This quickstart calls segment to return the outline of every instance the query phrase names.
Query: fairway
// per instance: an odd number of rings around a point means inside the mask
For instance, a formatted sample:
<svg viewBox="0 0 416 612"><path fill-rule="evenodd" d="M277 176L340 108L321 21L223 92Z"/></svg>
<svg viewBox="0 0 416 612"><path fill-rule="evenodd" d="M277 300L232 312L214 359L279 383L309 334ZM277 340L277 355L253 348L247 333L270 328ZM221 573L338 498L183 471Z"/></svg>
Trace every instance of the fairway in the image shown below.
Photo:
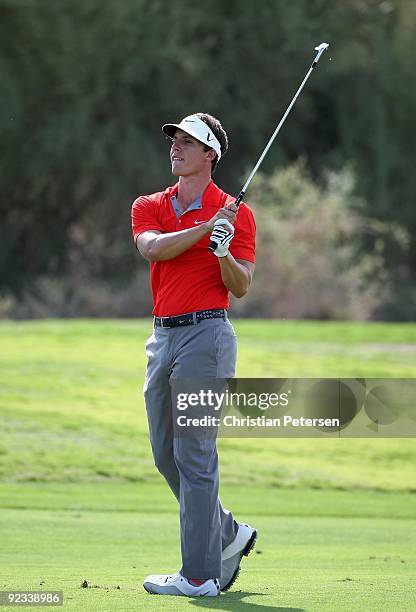
<svg viewBox="0 0 416 612"><path fill-rule="evenodd" d="M145 365L144 342L151 329L151 321L79 321L0 324L0 418L3 435L0 442L0 528L2 535L0 574L2 589L64 590L65 610L92 610L185 609L191 607L225 610L273 609L280 610L414 610L416 606L416 484L414 474L416 451L414 439L220 439L222 502L236 513L236 519L254 524L261 532L255 552L245 559L242 574L230 592L217 599L162 598L144 593L141 584L147 574L178 571L180 564L178 512L174 498L155 469L150 451L141 389ZM234 324L239 338L238 376L414 377L416 372L416 326L408 324L285 322L245 320ZM86 578L92 588L80 588Z"/></svg>
<svg viewBox="0 0 416 612"><path fill-rule="evenodd" d="M259 529L260 537L255 551L245 560L240 578L231 591L217 599L192 600L148 595L140 586L144 575L158 571L167 573L180 566L179 535L176 502L163 485L117 483L113 484L59 485L29 483L24 496L19 495L19 484L0 487L1 502L4 507L0 516L3 543L1 557L3 589L60 589L64 591L66 610L188 610L194 607L217 610L247 610L260 608L282 610L415 610L415 576L416 500L414 495L331 491L254 489L231 486L224 491L223 502L233 508L237 517L247 520ZM92 588L80 588L85 579Z"/></svg>

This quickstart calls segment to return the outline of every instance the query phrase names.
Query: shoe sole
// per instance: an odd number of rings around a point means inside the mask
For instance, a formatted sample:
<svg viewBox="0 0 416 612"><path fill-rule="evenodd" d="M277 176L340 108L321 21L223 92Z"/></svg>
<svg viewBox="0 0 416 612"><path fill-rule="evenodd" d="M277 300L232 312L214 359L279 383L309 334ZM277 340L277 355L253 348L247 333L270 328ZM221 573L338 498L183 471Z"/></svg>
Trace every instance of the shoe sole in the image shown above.
<svg viewBox="0 0 416 612"><path fill-rule="evenodd" d="M242 553L242 556L248 556L255 546L258 534L256 529L254 530ZM221 589L221 592L225 592L229 590L233 586L237 579L241 570L240 565L237 568L228 584Z"/></svg>
<svg viewBox="0 0 416 612"><path fill-rule="evenodd" d="M154 593L156 592L149 590L143 583L143 586L146 592L152 595L161 595L158 593ZM208 595L208 591L207 593L202 593L198 596L204 596ZM236 579L233 576L234 580ZM219 596L219 593L218 594Z"/></svg>

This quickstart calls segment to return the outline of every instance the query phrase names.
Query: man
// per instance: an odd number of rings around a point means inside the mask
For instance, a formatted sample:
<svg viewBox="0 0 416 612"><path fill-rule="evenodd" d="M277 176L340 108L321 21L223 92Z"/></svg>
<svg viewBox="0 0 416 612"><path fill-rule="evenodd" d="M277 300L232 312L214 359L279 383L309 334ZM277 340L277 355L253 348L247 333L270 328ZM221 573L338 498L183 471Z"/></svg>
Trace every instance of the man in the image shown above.
<svg viewBox="0 0 416 612"><path fill-rule="evenodd" d="M179 124L166 124L161 129L172 141L170 156L173 175L179 177L178 183L162 192L136 198L132 208L132 222L134 241L141 255L150 262L152 291L154 303L154 330L146 345L148 362L144 391L150 438L155 464L166 480L180 504L182 569L174 575L151 575L144 581L144 588L151 593L191 596L217 596L221 590L228 590L238 576L241 558L253 549L257 535L256 530L247 525L237 523L230 512L223 508L218 497L218 460L215 436L201 438L195 435L178 436L174 433L172 390L173 381L188 378L229 378L235 375L236 337L227 316L230 292L239 299L248 291L254 271L255 251L255 222L249 207L242 202L237 212L233 199L212 182L211 176L228 147L227 135L218 120L204 112L185 117ZM211 242L216 244L215 252L208 248Z"/></svg>

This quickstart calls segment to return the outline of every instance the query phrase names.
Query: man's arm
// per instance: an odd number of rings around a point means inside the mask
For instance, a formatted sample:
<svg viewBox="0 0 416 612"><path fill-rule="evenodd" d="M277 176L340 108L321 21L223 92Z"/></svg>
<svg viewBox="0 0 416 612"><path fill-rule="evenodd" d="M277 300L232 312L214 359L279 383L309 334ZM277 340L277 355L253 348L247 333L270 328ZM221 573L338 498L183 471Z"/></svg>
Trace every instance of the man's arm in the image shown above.
<svg viewBox="0 0 416 612"><path fill-rule="evenodd" d="M150 261L157 261L168 260L176 257L195 244L211 231L205 226L208 224L202 224L195 227L171 233L162 233L157 230L151 230L141 233L136 239L136 244L137 248L143 257Z"/></svg>
<svg viewBox="0 0 416 612"><path fill-rule="evenodd" d="M240 259L236 260L230 252L224 257L219 257L218 260L220 265L222 281L227 288L235 297L240 298L246 294L251 283L255 267L255 263Z"/></svg>
<svg viewBox="0 0 416 612"><path fill-rule="evenodd" d="M223 208L219 209L217 213L208 221L194 227L176 232L166 233L162 233L157 230L148 230L138 235L136 239L136 247L144 258L150 261L159 261L172 259L181 254L211 232L217 219L227 219L231 222L234 222L237 209L232 203Z"/></svg>
<svg viewBox="0 0 416 612"><path fill-rule="evenodd" d="M163 234L156 230L151 230L144 232L137 237L136 242L137 248L143 257L150 261L160 261L170 259L179 255L202 238L205 235L212 230L203 226L207 224L201 224L199 226L178 232ZM244 260L236 260L230 253L225 257L218 258L220 266L222 281L229 291L236 297L243 297L247 292L251 282L255 267L254 263Z"/></svg>

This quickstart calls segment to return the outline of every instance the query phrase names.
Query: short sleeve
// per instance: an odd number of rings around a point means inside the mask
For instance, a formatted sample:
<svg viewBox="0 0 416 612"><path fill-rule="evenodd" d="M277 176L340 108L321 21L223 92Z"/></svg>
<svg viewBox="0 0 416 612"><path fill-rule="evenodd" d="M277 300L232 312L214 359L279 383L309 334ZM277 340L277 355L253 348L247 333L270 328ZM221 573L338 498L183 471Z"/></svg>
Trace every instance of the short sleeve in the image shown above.
<svg viewBox="0 0 416 612"><path fill-rule="evenodd" d="M142 233L149 230L155 230L163 232L163 229L158 218L157 209L155 202L150 196L140 196L133 203L131 212L132 222L132 229L134 241L136 241L137 236Z"/></svg>
<svg viewBox="0 0 416 612"><path fill-rule="evenodd" d="M230 245L230 252L235 259L243 259L255 263L255 250L256 226L253 213L249 207L245 204L241 202L237 215L235 226L235 232L234 237Z"/></svg>

